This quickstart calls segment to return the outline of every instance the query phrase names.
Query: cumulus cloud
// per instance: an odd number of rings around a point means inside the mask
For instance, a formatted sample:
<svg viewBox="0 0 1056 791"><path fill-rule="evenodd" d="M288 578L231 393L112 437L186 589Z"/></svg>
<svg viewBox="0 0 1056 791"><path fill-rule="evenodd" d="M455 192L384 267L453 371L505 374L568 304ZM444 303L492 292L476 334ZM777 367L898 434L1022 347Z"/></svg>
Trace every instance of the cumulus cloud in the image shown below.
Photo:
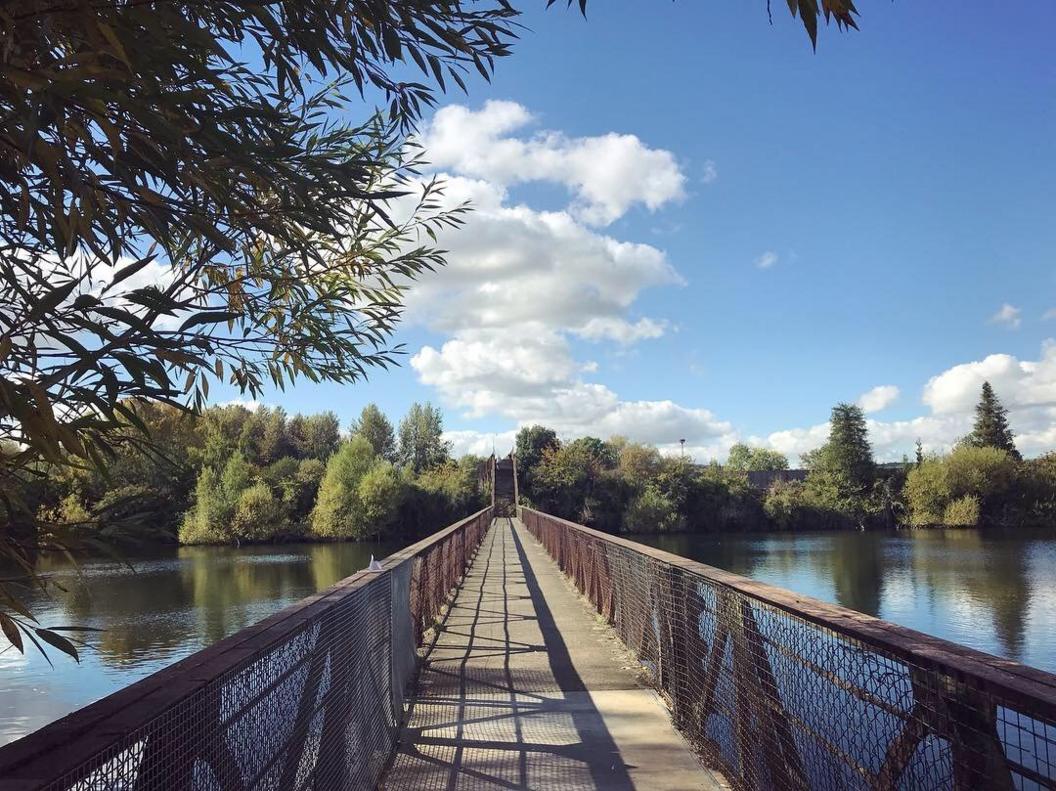
<svg viewBox="0 0 1056 791"><path fill-rule="evenodd" d="M545 181L565 186L574 197L568 211L576 218L592 225L607 225L625 214L636 203L653 210L684 197L686 179L671 151L647 147L636 135L612 132L591 137L572 137L552 130L519 135L536 120L526 108L514 102L492 100L476 111L457 104L440 109L424 129L420 138L434 167L502 186L531 181Z"/></svg>
<svg viewBox="0 0 1056 791"><path fill-rule="evenodd" d="M670 326L666 319L631 314L643 290L685 283L660 248L617 238L597 230L638 205L654 210L683 196L685 178L671 153L649 147L632 135L614 133L575 138L556 132L524 133L534 119L524 107L511 102L490 102L477 112L458 106L441 109L421 134L429 162L445 172L445 200L450 207L468 201L474 206L464 229L439 236L449 263L442 273L420 279L407 295L408 318L446 336L442 342L423 346L409 361L421 382L438 390L443 402L459 408L467 418L501 417L519 426L540 422L552 427L563 437L621 435L660 445L669 453L686 437L688 449L717 456L736 440L732 427L705 409L682 406L671 401L625 400L594 378L599 366L574 354L571 343L574 339L625 346L662 337ZM511 200L508 187L526 181L542 181L564 186L572 196L565 210L544 210ZM512 444L513 433L464 430L447 433L457 452L490 452L491 443ZM704 180L716 178L715 163L706 163Z"/></svg>
<svg viewBox="0 0 1056 791"><path fill-rule="evenodd" d="M1005 302L989 319L990 323L1002 325L1010 329L1017 329L1021 323L1021 310Z"/></svg>
<svg viewBox="0 0 1056 791"><path fill-rule="evenodd" d="M754 265L760 269L768 269L774 266L779 261L779 257L777 253L773 251L766 251L754 260Z"/></svg>
<svg viewBox="0 0 1056 791"><path fill-rule="evenodd" d="M445 199L451 206L470 200L474 208L464 229L439 235L439 244L448 250L448 265L440 272L422 277L407 294L408 319L421 322L440 332L454 333L464 329L511 329L530 322L596 339L634 340L660 336L666 323L658 319L639 320L633 331L625 325L627 312L641 293L648 288L684 284L662 250L647 244L624 241L596 232L565 212L538 211L524 205L508 205L505 188L482 181L448 176Z"/></svg>
<svg viewBox="0 0 1056 791"><path fill-rule="evenodd" d="M993 354L979 360L956 365L930 378L923 388L922 402L931 413L910 419L898 421L867 420L869 435L877 458L884 461L896 460L910 452L918 437L927 451L947 451L962 437L971 431L974 419L974 408L979 399L983 381L989 381L1009 412L1009 420L1018 449L1027 456L1045 453L1056 447L1056 341L1050 339L1043 342L1038 360L1021 360L1009 354ZM824 443L828 436L828 423L820 423L814 426L775 431L766 438L770 446L792 456L797 456ZM880 388L875 388L861 398L877 392Z"/></svg>
<svg viewBox="0 0 1056 791"><path fill-rule="evenodd" d="M899 387L892 385L882 385L873 388L860 396L856 403L864 412L869 413L880 411L886 408L899 398L900 392Z"/></svg>

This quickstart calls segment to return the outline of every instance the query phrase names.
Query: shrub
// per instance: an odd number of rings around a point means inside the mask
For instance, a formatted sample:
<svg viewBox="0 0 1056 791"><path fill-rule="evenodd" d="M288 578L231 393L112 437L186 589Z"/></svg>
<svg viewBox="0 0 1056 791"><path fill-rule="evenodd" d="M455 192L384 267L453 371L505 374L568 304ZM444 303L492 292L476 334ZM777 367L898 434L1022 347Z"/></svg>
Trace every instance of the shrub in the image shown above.
<svg viewBox="0 0 1056 791"><path fill-rule="evenodd" d="M399 514L403 498L403 483L392 464L388 461L378 460L359 481L357 491L360 507L356 519L358 537L375 537L389 533Z"/></svg>
<svg viewBox="0 0 1056 791"><path fill-rule="evenodd" d="M803 516L804 507L803 492L803 484L796 481L787 481L775 480L764 495L763 508L766 515L773 523L775 527L781 530L790 530L796 528Z"/></svg>
<svg viewBox="0 0 1056 791"><path fill-rule="evenodd" d="M945 460L951 497L959 498L969 494L976 495L983 504L994 506L1012 489L1016 474L1016 461L1004 450L993 447L976 447L963 445L956 448Z"/></svg>
<svg viewBox="0 0 1056 791"><path fill-rule="evenodd" d="M677 509L671 499L651 483L638 496L633 499L625 512L623 526L625 532L638 533L670 532L679 529L682 522Z"/></svg>
<svg viewBox="0 0 1056 791"><path fill-rule="evenodd" d="M194 506L185 514L178 531L178 539L181 544L195 544L222 543L228 539L223 530L227 514L219 479L212 467L205 467L199 476L194 495Z"/></svg>
<svg viewBox="0 0 1056 791"><path fill-rule="evenodd" d="M1016 461L1005 451L997 448L961 445L947 456L928 458L908 473L904 491L910 513L909 522L916 526L950 525L955 526L975 525L984 520L994 522L1011 508L1010 495L1017 487L1018 466Z"/></svg>
<svg viewBox="0 0 1056 791"><path fill-rule="evenodd" d="M976 527L980 517L980 499L974 495L966 495L949 502L944 511L942 521L944 525L951 527Z"/></svg>
<svg viewBox="0 0 1056 791"><path fill-rule="evenodd" d="M926 459L908 473L904 489L904 493L909 511L909 521L913 526L924 527L942 524L945 509L950 499L950 490L947 468L944 459L931 457Z"/></svg>
<svg viewBox="0 0 1056 791"><path fill-rule="evenodd" d="M243 490L240 494L233 513L230 528L231 533L237 540L252 541L266 541L283 530L286 524L280 503L274 496L269 486L262 481Z"/></svg>
<svg viewBox="0 0 1056 791"><path fill-rule="evenodd" d="M345 443L330 457L320 486L316 503L310 518L311 532L318 537L329 538L349 538L358 536L359 527L357 523L360 507L357 489L360 481L374 464L373 450L369 442L363 437L357 435Z"/></svg>

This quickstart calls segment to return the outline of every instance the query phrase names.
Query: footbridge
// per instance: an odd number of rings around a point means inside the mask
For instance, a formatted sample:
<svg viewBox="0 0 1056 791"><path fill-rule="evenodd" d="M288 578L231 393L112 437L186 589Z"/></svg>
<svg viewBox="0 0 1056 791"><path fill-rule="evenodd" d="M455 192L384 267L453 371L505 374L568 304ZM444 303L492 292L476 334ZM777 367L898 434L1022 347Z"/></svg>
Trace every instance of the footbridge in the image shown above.
<svg viewBox="0 0 1056 791"><path fill-rule="evenodd" d="M722 571L518 505L515 458L489 461L492 505L383 560L380 570L365 570L275 615L0 750L0 791L39 789L508 789L1056 789L1056 676Z"/></svg>

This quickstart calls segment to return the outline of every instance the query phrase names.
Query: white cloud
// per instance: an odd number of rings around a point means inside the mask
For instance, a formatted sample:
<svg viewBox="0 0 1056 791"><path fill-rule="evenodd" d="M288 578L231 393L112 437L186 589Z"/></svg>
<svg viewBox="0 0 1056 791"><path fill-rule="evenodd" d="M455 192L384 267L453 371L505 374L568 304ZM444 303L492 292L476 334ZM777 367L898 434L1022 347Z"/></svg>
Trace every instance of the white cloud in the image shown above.
<svg viewBox="0 0 1056 791"><path fill-rule="evenodd" d="M766 251L754 260L754 265L760 269L768 269L774 266L779 261L779 257L777 253L773 251Z"/></svg>
<svg viewBox="0 0 1056 791"><path fill-rule="evenodd" d="M856 403L861 407L864 412L869 413L880 411L886 408L896 401L900 395L900 391L898 387L893 385L882 385L873 388L860 396Z"/></svg>
<svg viewBox="0 0 1056 791"><path fill-rule="evenodd" d="M644 289L684 283L660 249L646 244L623 241L593 231L567 213L538 211L523 205L509 205L504 188L481 181L448 176L445 200L452 206L470 200L474 208L464 229L440 234L439 244L449 251L444 271L423 276L407 294L408 318L449 334L465 329L506 329L537 322L558 331L577 333L592 339L609 338L623 341L659 336L666 323L652 318L625 327L628 310Z"/></svg>
<svg viewBox="0 0 1056 791"><path fill-rule="evenodd" d="M1009 423L1014 433L1017 447L1025 456L1034 456L1056 448L1056 341L1050 339L1043 342L1038 360L1021 360L1009 354L993 354L980 360L956 365L931 378L923 388L922 402L931 413L907 420L897 421L868 420L870 440L877 458L883 461L896 460L911 452L918 437L927 451L946 451L971 430L983 381L989 381L1002 402L1009 409ZM806 428L795 428L774 432L766 438L770 446L792 456L796 456L819 446L828 439L828 423L822 423Z"/></svg>
<svg viewBox="0 0 1056 791"><path fill-rule="evenodd" d="M714 182L718 179L718 171L716 163L712 160L707 160L704 164L703 174L701 180L706 184L710 184Z"/></svg>
<svg viewBox="0 0 1056 791"><path fill-rule="evenodd" d="M469 430L443 432L443 439L450 443L452 455L458 457L469 454L480 456L490 456L493 452L500 457L506 455L514 448L515 443L516 431L492 432L485 432Z"/></svg>
<svg viewBox="0 0 1056 791"><path fill-rule="evenodd" d="M474 208L463 231L441 234L438 244L448 250L448 265L440 275L423 277L408 293L408 317L446 336L442 343L423 346L409 361L421 382L437 389L443 401L472 418L502 417L520 426L543 422L564 437L622 435L663 446L668 453L684 437L688 448L720 455L735 439L733 428L707 410L682 406L670 401L624 400L605 385L591 381L598 364L577 359L570 344L573 338L626 345L663 336L670 324L664 319L629 315L643 290L684 283L660 248L607 236L589 226L611 222L637 203L653 209L682 196L684 178L671 154L647 147L632 135L613 134L575 139L552 131L521 139L512 135L532 121L526 109L510 102L490 102L479 112L453 106L439 111L423 135L428 160L455 173L444 176L449 206L469 200ZM565 185L573 194L573 203L564 211L545 211L510 201L506 186L531 179ZM493 432L448 432L457 450L490 450ZM705 175L714 178L714 164L709 162Z"/></svg>
<svg viewBox="0 0 1056 791"><path fill-rule="evenodd" d="M592 225L607 225L625 214L634 204L641 204L652 210L684 197L685 177L671 152L648 147L634 134L609 133L590 137L570 137L556 131L540 131L526 137L514 136L535 120L526 108L514 102L492 100L476 111L457 104L440 109L422 131L421 140L434 167L461 175L477 177L502 186L531 181L547 181L565 186L574 196L568 211L576 218Z"/></svg>
<svg viewBox="0 0 1056 791"><path fill-rule="evenodd" d="M1002 325L1010 329L1017 329L1021 323L1021 310L1005 302L994 315L993 313L988 322Z"/></svg>
<svg viewBox="0 0 1056 791"><path fill-rule="evenodd" d="M1046 311L1042 316L1042 320L1050 320L1056 318L1056 308L1053 308Z"/></svg>
<svg viewBox="0 0 1056 791"><path fill-rule="evenodd" d="M577 335L590 340L613 340L623 344L629 344L640 340L658 338L663 335L668 324L664 319L659 321L647 318L641 319L633 324L623 319L607 317L596 317L587 322L583 327L575 331Z"/></svg>

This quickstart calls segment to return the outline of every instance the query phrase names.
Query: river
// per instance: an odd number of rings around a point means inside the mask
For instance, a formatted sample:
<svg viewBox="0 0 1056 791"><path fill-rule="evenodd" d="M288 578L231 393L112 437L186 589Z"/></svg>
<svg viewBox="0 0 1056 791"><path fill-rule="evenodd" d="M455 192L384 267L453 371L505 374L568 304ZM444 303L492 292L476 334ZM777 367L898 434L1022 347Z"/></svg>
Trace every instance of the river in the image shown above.
<svg viewBox="0 0 1056 791"><path fill-rule="evenodd" d="M68 590L31 603L44 626L79 625L103 629L90 637L79 665L53 650L54 668L31 648L24 657L11 647L0 654L0 744L9 742L155 671L367 566L371 554L380 557L397 548L393 545L347 543L234 548L160 548L131 560L135 571L108 559L82 562L79 571L57 558L41 561L41 570ZM961 530L858 533L639 536L637 540L728 570L903 624L915 629L1056 672L1056 531L1002 533Z"/></svg>
<svg viewBox="0 0 1056 791"><path fill-rule="evenodd" d="M888 620L916 630L1056 673L1056 531L904 530L887 532L845 532L746 534L675 534L633 537L637 541L748 577Z"/></svg>
<svg viewBox="0 0 1056 791"><path fill-rule="evenodd" d="M60 557L41 559L37 568L66 591L56 591L51 598L27 597L42 626L78 625L104 630L89 636L79 664L57 651L49 651L54 668L31 646L23 657L12 647L0 653L0 744L7 743L180 659L366 567L372 554L381 558L399 547L391 544L337 543L242 547L159 547L128 560L132 568L109 559L81 561L78 569Z"/></svg>

